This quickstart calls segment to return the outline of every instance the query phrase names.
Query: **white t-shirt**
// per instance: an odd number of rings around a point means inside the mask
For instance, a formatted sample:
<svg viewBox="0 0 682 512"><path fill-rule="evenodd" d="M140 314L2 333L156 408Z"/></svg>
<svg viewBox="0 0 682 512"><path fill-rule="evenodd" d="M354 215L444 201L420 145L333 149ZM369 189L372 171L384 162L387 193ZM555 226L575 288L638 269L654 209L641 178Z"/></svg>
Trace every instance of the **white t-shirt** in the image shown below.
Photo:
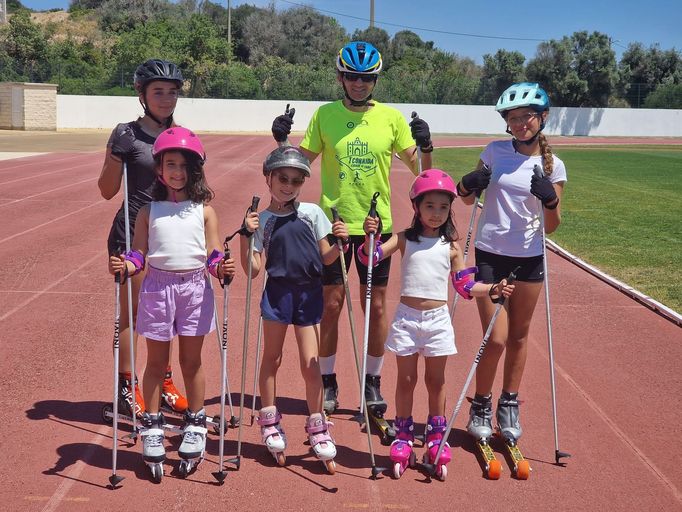
<svg viewBox="0 0 682 512"><path fill-rule="evenodd" d="M542 156L527 156L516 152L511 140L490 142L480 155L481 160L493 170L490 183L485 192L484 207L478 223L475 247L484 251L512 257L529 257L543 254L540 224L541 202L529 192L534 165L542 165ZM567 182L566 170L563 162L553 154L553 171L549 178L552 183Z"/></svg>

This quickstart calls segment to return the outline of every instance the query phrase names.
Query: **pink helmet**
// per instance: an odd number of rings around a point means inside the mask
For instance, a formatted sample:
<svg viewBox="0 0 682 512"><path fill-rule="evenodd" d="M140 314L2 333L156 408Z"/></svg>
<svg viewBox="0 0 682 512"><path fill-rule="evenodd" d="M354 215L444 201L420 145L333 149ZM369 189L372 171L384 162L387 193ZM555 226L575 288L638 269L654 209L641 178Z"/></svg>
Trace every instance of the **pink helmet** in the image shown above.
<svg viewBox="0 0 682 512"><path fill-rule="evenodd" d="M456 198L456 187L454 182L450 176L445 172L439 169L428 169L419 174L415 179L411 187L409 196L412 202L421 195L430 192L438 191L447 193L451 195L453 200Z"/></svg>
<svg viewBox="0 0 682 512"><path fill-rule="evenodd" d="M206 157L203 146L198 136L193 132L186 128L177 126L169 128L162 132L157 138L152 149L152 155L156 156L166 151L173 150L184 150L189 151L197 155L203 161Z"/></svg>

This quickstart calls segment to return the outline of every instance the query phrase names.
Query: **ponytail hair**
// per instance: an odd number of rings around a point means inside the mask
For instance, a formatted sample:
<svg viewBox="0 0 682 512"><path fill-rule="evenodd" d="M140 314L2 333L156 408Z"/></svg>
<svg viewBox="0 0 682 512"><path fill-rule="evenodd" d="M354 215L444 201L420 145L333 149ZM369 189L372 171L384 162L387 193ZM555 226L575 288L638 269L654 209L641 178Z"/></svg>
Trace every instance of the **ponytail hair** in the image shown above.
<svg viewBox="0 0 682 512"><path fill-rule="evenodd" d="M552 149L547 139L541 131L538 135L538 140L540 148L541 155L543 163L543 169L546 176L550 176L553 171L553 156Z"/></svg>

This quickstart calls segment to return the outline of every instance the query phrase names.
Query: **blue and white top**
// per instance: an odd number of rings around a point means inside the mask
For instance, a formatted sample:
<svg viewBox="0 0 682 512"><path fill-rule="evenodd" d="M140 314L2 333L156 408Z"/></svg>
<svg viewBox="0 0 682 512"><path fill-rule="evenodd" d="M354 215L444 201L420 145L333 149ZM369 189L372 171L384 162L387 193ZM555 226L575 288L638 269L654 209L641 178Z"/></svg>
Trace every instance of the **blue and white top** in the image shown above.
<svg viewBox="0 0 682 512"><path fill-rule="evenodd" d="M296 285L316 284L321 281L323 266L318 243L331 232L331 224L320 207L313 203L297 203L295 211L281 214L266 210L259 212L259 227L254 236L254 250L260 253L265 249L266 259L266 269L269 279L281 279Z"/></svg>

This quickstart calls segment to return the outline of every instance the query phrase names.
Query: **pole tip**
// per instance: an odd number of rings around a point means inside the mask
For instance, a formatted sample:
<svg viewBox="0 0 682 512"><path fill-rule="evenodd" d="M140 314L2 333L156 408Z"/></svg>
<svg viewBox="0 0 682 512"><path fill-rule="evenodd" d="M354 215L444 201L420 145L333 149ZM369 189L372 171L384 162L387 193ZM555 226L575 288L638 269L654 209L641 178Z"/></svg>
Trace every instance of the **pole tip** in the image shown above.
<svg viewBox="0 0 682 512"><path fill-rule="evenodd" d="M114 474L113 474L109 477L109 481L111 485L112 490L114 490L118 488L118 484L124 479L124 477Z"/></svg>

